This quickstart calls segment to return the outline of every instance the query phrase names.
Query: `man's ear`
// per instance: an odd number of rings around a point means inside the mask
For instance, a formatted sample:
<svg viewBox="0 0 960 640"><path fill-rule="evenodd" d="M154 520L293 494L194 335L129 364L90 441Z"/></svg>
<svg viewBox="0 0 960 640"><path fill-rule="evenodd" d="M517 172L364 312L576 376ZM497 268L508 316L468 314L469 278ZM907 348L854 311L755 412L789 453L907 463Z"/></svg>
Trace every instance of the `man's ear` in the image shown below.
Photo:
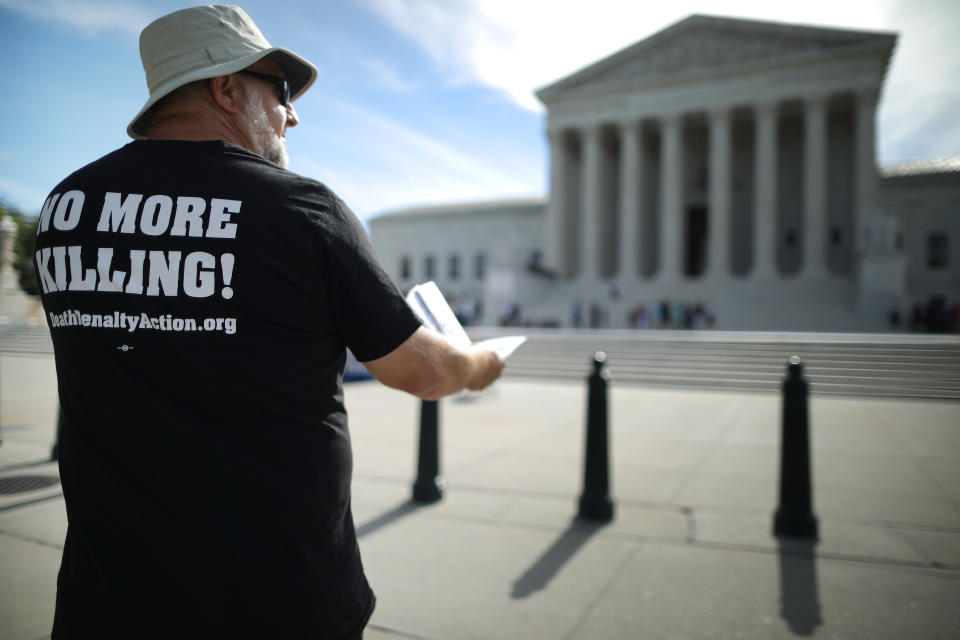
<svg viewBox="0 0 960 640"><path fill-rule="evenodd" d="M215 77L208 79L208 88L212 98L219 107L229 113L237 113L241 110L242 101L244 97L242 84L235 74Z"/></svg>

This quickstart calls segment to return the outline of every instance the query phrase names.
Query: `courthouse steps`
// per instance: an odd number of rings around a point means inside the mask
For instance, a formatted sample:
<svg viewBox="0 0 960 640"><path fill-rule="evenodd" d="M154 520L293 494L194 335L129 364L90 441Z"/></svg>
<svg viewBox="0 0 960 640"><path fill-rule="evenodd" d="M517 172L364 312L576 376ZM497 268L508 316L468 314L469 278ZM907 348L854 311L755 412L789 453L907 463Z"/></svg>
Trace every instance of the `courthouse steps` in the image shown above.
<svg viewBox="0 0 960 640"><path fill-rule="evenodd" d="M49 331L43 319L39 318L26 323L22 322L11 324L0 323L0 356L53 356L53 347Z"/></svg>
<svg viewBox="0 0 960 640"><path fill-rule="evenodd" d="M590 363L594 351L605 351L614 385L645 385L663 387L772 391L779 390L789 356L800 356L813 393L960 399L960 337L947 335L887 334L770 333L648 330L628 331L579 331L512 328L496 329L469 327L472 339L524 333L530 338L510 359L505 376L582 381L591 370ZM0 326L0 356L52 356L52 346L46 326Z"/></svg>
<svg viewBox="0 0 960 640"><path fill-rule="evenodd" d="M472 339L523 333L530 339L510 358L505 376L556 379L582 379L589 373L592 354L600 349L606 353L614 384L688 388L778 391L790 356L800 356L813 393L960 399L960 337L948 335L788 333L650 330L626 331L591 331L470 328Z"/></svg>

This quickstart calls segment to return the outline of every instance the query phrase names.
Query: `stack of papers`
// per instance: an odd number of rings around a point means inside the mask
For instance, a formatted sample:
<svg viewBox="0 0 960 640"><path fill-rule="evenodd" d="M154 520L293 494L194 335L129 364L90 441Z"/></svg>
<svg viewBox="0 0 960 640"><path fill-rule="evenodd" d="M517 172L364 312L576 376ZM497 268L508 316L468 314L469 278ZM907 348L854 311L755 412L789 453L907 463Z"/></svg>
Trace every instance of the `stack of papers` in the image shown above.
<svg viewBox="0 0 960 640"><path fill-rule="evenodd" d="M433 280L416 286L411 289L406 298L408 304L425 325L444 336L453 344L464 349L473 344L439 289ZM480 341L475 346L492 351L505 359L527 340L526 336L506 336Z"/></svg>

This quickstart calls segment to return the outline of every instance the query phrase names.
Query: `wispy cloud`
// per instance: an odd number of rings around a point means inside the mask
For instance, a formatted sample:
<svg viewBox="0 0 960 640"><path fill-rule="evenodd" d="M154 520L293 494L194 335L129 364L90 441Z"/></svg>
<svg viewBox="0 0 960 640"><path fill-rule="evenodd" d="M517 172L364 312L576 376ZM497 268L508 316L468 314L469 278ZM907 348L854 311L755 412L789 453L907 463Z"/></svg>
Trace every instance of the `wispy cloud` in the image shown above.
<svg viewBox="0 0 960 640"><path fill-rule="evenodd" d="M512 0L363 0L364 6L430 56L435 68L448 83L474 83L498 89L520 107L537 111L542 109L533 91L588 64L644 38L689 14L702 13L818 25L900 32L900 40L888 78L887 89L880 113L879 136L880 157L891 162L911 148L915 154L918 138L929 139L932 144L924 146L926 155L941 155L943 145L960 137L960 124L945 119L939 114L960 111L960 47L956 47L954 31L960 22L960 4L953 0L855 0L839 3L832 0L811 0L801 3L771 3L766 0L679 0L669 3L630 3L619 0L593 0L588 4L533 0L518 2ZM941 127L940 135L929 135L932 127Z"/></svg>
<svg viewBox="0 0 960 640"><path fill-rule="evenodd" d="M510 183L512 178L498 170L479 162L472 157L441 141L424 134L382 114L360 106L327 99L326 101L330 106L358 122L357 130L366 130L374 135L378 142L378 154L393 149L401 150L402 162L407 163L416 159L422 159L431 166L439 167L452 174L483 185Z"/></svg>
<svg viewBox="0 0 960 640"><path fill-rule="evenodd" d="M922 157L934 157L960 154L960 123L956 115L960 110L960 47L956 46L956 25L960 23L960 3L942 0L912 0L899 3L892 8L890 19L902 33L891 67L879 116L880 142L878 152L882 163Z"/></svg>
<svg viewBox="0 0 960 640"><path fill-rule="evenodd" d="M338 128L351 133L343 138L318 128L302 132L310 139L295 140L291 143L292 169L323 181L336 190L363 220L386 209L419 204L496 198L506 195L529 195L530 183L383 114L360 106L325 97L313 104L327 113L323 120L339 123Z"/></svg>
<svg viewBox="0 0 960 640"><path fill-rule="evenodd" d="M47 193L35 188L4 177L0 177L0 200L9 204L24 213L29 214L38 212L43 202L47 195Z"/></svg>
<svg viewBox="0 0 960 640"><path fill-rule="evenodd" d="M370 41L353 33L336 29L334 25L308 22L298 26L298 34L304 47L295 50L309 51L313 61L318 64L322 83L329 85L333 83L343 87L380 90L401 94L408 93L418 88L418 83L401 71L396 61L389 58L389 50L382 47L370 46Z"/></svg>
<svg viewBox="0 0 960 640"><path fill-rule="evenodd" d="M0 6L33 18L66 26L91 35L108 30L116 30L129 35L138 36L143 27L155 16L143 6L135 2L117 0L93 2L82 0L0 0Z"/></svg>
<svg viewBox="0 0 960 640"><path fill-rule="evenodd" d="M353 63L363 72L362 76L380 88L395 93L408 93L416 89L417 85L412 81L404 77L389 64L378 58L368 55L361 55L353 59Z"/></svg>
<svg viewBox="0 0 960 640"><path fill-rule="evenodd" d="M560 3L537 0L518 2L511 0L456 1L422 0L362 0L369 10L414 42L429 55L437 69L452 83L474 82L500 89L521 107L538 111L542 108L534 95L534 90L639 40L692 13L708 13L789 21L823 23L825 15L831 25L868 27L882 27L884 7L892 0L853 0L839 4L822 0L804 3L800 7L752 0L728 0L724 2L684 1L656 4L623 2L619 0L593 0L587 9L582 3Z"/></svg>

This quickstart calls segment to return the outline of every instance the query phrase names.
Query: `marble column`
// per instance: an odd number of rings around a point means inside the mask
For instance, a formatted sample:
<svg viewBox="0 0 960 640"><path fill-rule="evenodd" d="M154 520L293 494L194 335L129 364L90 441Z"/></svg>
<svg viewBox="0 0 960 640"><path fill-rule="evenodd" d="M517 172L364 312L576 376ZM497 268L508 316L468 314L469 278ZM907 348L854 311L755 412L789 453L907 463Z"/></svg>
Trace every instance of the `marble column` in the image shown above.
<svg viewBox="0 0 960 640"><path fill-rule="evenodd" d="M581 220L581 234L580 278L594 279L599 276L600 225L602 221L600 213L602 180L601 146L600 125L591 125L582 128L583 152L583 187L580 210Z"/></svg>
<svg viewBox="0 0 960 640"><path fill-rule="evenodd" d="M776 239L777 199L776 182L777 140L776 131L777 103L769 102L755 105L756 121L754 185L754 240L752 277L775 277L777 273L776 252Z"/></svg>
<svg viewBox="0 0 960 640"><path fill-rule="evenodd" d="M879 188L875 154L875 123L878 94L875 88L857 93L855 150L856 158L855 225L857 242L855 247L857 256L861 256L865 246L865 233L870 222L878 216L879 200L878 188Z"/></svg>
<svg viewBox="0 0 960 640"><path fill-rule="evenodd" d="M619 250L619 276L625 282L639 279L640 264L639 259L642 244L641 235L640 201L641 197L641 126L639 121L629 121L621 124L620 165L620 184L621 194L620 201Z"/></svg>
<svg viewBox="0 0 960 640"><path fill-rule="evenodd" d="M546 215L545 265L561 277L569 275L565 245L566 230L569 224L566 197L567 188L566 183L569 178L567 174L568 161L566 156L565 131L552 129L547 131L550 150L550 193Z"/></svg>
<svg viewBox="0 0 960 640"><path fill-rule="evenodd" d="M661 183L660 187L661 197L660 226L661 231L659 279L664 280L673 280L681 277L683 254L681 243L681 235L683 212L682 173L682 138L681 133L682 119L680 114L669 114L662 119Z"/></svg>
<svg viewBox="0 0 960 640"><path fill-rule="evenodd" d="M826 113L827 97L822 95L808 97L804 106L804 219L802 275L810 277L821 277L827 275L827 194L826 187L827 167L826 144Z"/></svg>
<svg viewBox="0 0 960 640"><path fill-rule="evenodd" d="M710 112L709 173L709 216L708 220L709 246L704 276L714 278L724 278L730 275L731 201L731 167L732 163L731 142L731 113L727 107Z"/></svg>

